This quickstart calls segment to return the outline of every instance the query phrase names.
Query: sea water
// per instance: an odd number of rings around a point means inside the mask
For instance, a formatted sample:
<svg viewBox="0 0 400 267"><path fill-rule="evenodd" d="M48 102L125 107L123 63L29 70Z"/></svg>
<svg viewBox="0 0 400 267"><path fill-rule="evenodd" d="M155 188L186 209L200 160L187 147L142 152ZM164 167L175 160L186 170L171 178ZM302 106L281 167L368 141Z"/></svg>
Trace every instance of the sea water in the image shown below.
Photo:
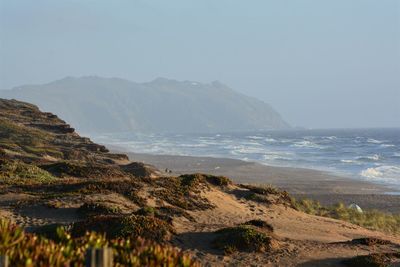
<svg viewBox="0 0 400 267"><path fill-rule="evenodd" d="M338 129L336 130L297 130L236 133L204 134L139 134L129 133L109 134L95 137L94 139L99 142L123 146L132 152L171 155L209 156L239 159L247 161L253 161L272 166L297 167L328 171L336 174L392 186L395 190L400 190L400 129Z"/></svg>

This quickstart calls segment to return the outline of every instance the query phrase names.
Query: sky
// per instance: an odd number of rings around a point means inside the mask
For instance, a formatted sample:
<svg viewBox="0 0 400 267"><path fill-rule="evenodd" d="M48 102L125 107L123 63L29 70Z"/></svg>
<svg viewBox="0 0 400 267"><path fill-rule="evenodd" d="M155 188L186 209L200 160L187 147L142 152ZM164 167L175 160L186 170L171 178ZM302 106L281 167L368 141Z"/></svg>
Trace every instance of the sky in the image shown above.
<svg viewBox="0 0 400 267"><path fill-rule="evenodd" d="M139 82L149 81L157 77L204 82L219 81L242 93L256 97L272 105L291 125L312 128L400 127L400 0L337 0L333 1L317 0L241 0L111 0L0 0L0 88L6 89L25 84L45 83L68 76L80 76L93 75L124 78Z"/></svg>

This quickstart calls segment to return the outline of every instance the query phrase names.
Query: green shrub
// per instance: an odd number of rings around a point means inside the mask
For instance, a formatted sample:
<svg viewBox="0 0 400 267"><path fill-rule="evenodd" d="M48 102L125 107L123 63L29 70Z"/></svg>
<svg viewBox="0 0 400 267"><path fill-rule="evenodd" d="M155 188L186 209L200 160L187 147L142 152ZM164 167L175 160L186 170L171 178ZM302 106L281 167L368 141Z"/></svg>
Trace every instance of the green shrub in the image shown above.
<svg viewBox="0 0 400 267"><path fill-rule="evenodd" d="M250 192L244 196L245 199L261 203L269 204L273 204L272 203L267 196L259 194L252 192Z"/></svg>
<svg viewBox="0 0 400 267"><path fill-rule="evenodd" d="M112 214L119 214L121 213L121 209L119 207L115 207L107 205L103 203L84 203L83 205L79 207L77 212L81 215L84 216L107 215Z"/></svg>
<svg viewBox="0 0 400 267"><path fill-rule="evenodd" d="M219 186L227 186L233 184L233 182L228 178L224 176L218 176L208 175L204 175L207 182L214 185Z"/></svg>
<svg viewBox="0 0 400 267"><path fill-rule="evenodd" d="M292 201L292 202L297 210L300 210L308 214L323 216L328 216L329 210L327 207L323 207L320 203L320 202L309 199L302 199L298 201Z"/></svg>
<svg viewBox="0 0 400 267"><path fill-rule="evenodd" d="M282 192L272 185L267 185L269 184L263 185L256 185L258 186L253 185L249 185L241 184L240 186L247 189L252 192L261 195L267 195L274 194L276 195L282 193Z"/></svg>
<svg viewBox="0 0 400 267"><path fill-rule="evenodd" d="M273 228L270 224L265 221L264 221L260 219L255 219L248 221L240 225L251 225L259 228L264 229L272 233L274 229Z"/></svg>
<svg viewBox="0 0 400 267"><path fill-rule="evenodd" d="M0 146L25 155L30 154L37 156L51 155L56 156L60 155L58 151L57 153L53 148L48 146L54 138L54 136L45 131L15 123L4 119L0 119Z"/></svg>
<svg viewBox="0 0 400 267"><path fill-rule="evenodd" d="M157 214L157 210L154 207L146 206L141 208L135 212L136 215L149 216L154 216Z"/></svg>
<svg viewBox="0 0 400 267"><path fill-rule="evenodd" d="M166 222L155 217L136 215L124 216L106 215L105 215L91 217L85 221L73 223L72 232L73 236L77 237L82 236L87 232L93 231L106 234L107 238L113 239L114 238L125 238L129 237L134 238L141 237L150 240L161 242L167 240L174 231L171 225Z"/></svg>
<svg viewBox="0 0 400 267"><path fill-rule="evenodd" d="M368 255L358 256L355 257L350 259L344 260L343 263L345 266L354 267L380 267L393 266L390 264L394 261L392 260L400 259L400 252L398 253L377 253Z"/></svg>
<svg viewBox="0 0 400 267"><path fill-rule="evenodd" d="M181 191L186 193L187 192L193 191L197 189L197 187L201 184L205 184L205 177L201 174L186 174L178 177L178 181L179 185Z"/></svg>
<svg viewBox="0 0 400 267"><path fill-rule="evenodd" d="M44 183L48 183L56 180L56 178L46 171L36 166L31 164L27 164L21 161L17 160L10 160L0 159L0 182L11 184L21 184Z"/></svg>
<svg viewBox="0 0 400 267"><path fill-rule="evenodd" d="M40 195L43 198L51 199L52 198L57 198L63 196L83 195L100 194L105 194L114 193L122 195L139 206L143 206L146 205L146 200L142 197L138 195L138 193L142 187L141 183L131 179L117 180L89 180L63 179L56 179L54 183L48 184L41 184L33 186L31 185L20 185L19 188L27 193Z"/></svg>
<svg viewBox="0 0 400 267"><path fill-rule="evenodd" d="M271 243L272 240L270 236L254 227L249 225L241 225L241 226L225 228L219 230L215 232L218 236L214 239L213 243L216 248L221 249L228 253L235 250L242 251L253 252L251 251L262 252L271 249L272 244Z"/></svg>
<svg viewBox="0 0 400 267"><path fill-rule="evenodd" d="M281 191L271 185L247 185L241 184L240 187L247 189L247 190L243 196L245 199L265 204L269 205L274 204L281 204L292 208L292 201L287 191Z"/></svg>
<svg viewBox="0 0 400 267"><path fill-rule="evenodd" d="M187 212L181 208L177 207L169 206L165 206L161 207L158 207L157 209L157 213L164 216L175 217L184 217L190 221L194 222L195 220L193 216L192 216Z"/></svg>
<svg viewBox="0 0 400 267"><path fill-rule="evenodd" d="M111 177L122 177L125 175L117 167L92 163L71 161L59 161L59 162L43 165L41 167L54 175L58 177L67 177L88 178Z"/></svg>
<svg viewBox="0 0 400 267"><path fill-rule="evenodd" d="M368 237L364 238L360 238L354 239L350 243L364 245L369 246L382 245L386 245L391 243L391 242L387 240L383 240L378 238Z"/></svg>
<svg viewBox="0 0 400 267"><path fill-rule="evenodd" d="M199 174L192 175L183 175L179 177L164 177L156 180L154 184L160 187L150 193L155 197L163 200L174 206L187 210L205 210L210 209L215 207L211 204L209 200L203 197L199 196L200 190L202 188L208 188L203 176Z"/></svg>
<svg viewBox="0 0 400 267"><path fill-rule="evenodd" d="M232 182L229 178L222 176L217 176L205 174L197 173L193 174L186 174L179 176L181 186L188 190L196 188L199 184L204 184L208 183L217 186L227 186L231 184L232 184Z"/></svg>
<svg viewBox="0 0 400 267"><path fill-rule="evenodd" d="M184 217L190 221L195 221L195 219L188 213L184 210L180 208L171 206L155 207L157 208L153 207L146 206L141 208L134 213L136 215L149 216L153 216L158 218L166 222L171 223L172 223L173 217Z"/></svg>
<svg viewBox="0 0 400 267"><path fill-rule="evenodd" d="M130 200L136 204L140 206L144 206L146 204L146 200L142 197L136 193L142 188L142 185L133 180L117 181L102 181L93 181L81 183L77 185L72 186L71 190L76 193L83 194L106 193L113 192L122 195Z"/></svg>

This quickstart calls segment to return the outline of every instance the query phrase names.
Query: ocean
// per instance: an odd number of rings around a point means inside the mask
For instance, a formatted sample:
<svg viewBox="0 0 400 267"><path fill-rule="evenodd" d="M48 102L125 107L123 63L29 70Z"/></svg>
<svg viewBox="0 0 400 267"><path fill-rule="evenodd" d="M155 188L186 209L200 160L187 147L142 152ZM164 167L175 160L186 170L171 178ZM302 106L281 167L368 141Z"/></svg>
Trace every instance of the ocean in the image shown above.
<svg viewBox="0 0 400 267"><path fill-rule="evenodd" d="M272 166L295 167L307 168L320 170L343 176L365 180L375 183L388 185L395 189L400 191L400 129L336 129L334 130L295 130L240 133L202 134L141 134L125 133L101 135L93 138L97 142L121 146L130 151L137 153L219 157L239 159L247 161L253 161Z"/></svg>

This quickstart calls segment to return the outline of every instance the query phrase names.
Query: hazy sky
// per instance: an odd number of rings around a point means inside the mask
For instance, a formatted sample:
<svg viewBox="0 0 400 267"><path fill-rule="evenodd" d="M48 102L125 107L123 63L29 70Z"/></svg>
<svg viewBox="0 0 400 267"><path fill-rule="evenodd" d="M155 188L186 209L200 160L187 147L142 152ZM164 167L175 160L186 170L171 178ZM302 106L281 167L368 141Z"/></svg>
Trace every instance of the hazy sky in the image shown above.
<svg viewBox="0 0 400 267"><path fill-rule="evenodd" d="M147 81L159 76L181 80L192 80L204 82L218 80L243 93L257 97L269 103L278 110L290 124L309 127L367 127L390 126L400 127L400 1L396 0L312 0L253 0L249 1L221 0L103 0L0 0L0 88L7 89L18 85L30 83L44 83L67 76L96 75L110 77L121 77L140 82Z"/></svg>

